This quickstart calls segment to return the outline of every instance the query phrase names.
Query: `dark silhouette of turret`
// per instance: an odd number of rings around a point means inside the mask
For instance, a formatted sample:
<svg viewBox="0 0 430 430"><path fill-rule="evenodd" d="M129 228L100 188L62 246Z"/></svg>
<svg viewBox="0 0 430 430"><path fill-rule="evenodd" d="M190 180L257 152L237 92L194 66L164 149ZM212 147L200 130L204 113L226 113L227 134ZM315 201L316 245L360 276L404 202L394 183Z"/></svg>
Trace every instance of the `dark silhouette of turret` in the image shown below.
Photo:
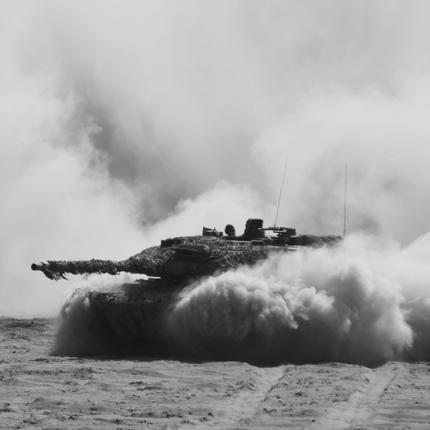
<svg viewBox="0 0 430 430"><path fill-rule="evenodd" d="M125 272L163 278L175 283L187 281L236 268L242 265L252 265L274 253L281 252L288 252L294 246L320 246L336 243L342 239L338 236L325 236L295 235L295 229L280 227L263 228L263 221L259 219L248 219L242 236L235 236L235 228L231 225L226 226L226 236L217 230L204 227L202 236L193 236L179 237L162 240L160 246L150 247L125 260L117 261L95 259L79 261L49 261L31 265L32 270L42 271L48 278L54 280L65 278L67 274L79 274L106 273L114 275L120 272ZM267 231L273 232L275 236L266 236Z"/></svg>

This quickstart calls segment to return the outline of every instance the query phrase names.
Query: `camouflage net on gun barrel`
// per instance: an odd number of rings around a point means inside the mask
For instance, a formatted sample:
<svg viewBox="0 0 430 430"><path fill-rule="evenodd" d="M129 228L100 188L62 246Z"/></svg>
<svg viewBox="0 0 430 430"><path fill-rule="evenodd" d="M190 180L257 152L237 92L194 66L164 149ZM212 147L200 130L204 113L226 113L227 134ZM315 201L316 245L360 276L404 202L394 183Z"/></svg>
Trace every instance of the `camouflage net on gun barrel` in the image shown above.
<svg viewBox="0 0 430 430"><path fill-rule="evenodd" d="M32 264L31 269L41 271L45 274L45 276L52 280L67 279L65 275L66 273L75 274L107 273L113 275L119 274L118 272L128 270L124 262L117 262L106 260L93 259L86 261L49 261L36 264Z"/></svg>

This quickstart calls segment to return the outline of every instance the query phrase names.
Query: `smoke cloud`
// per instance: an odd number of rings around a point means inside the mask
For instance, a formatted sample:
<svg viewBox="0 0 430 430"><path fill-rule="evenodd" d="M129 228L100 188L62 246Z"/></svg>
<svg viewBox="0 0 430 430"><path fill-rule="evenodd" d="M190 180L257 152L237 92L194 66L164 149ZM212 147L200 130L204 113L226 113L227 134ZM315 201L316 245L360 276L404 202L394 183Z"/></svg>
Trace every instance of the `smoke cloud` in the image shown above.
<svg viewBox="0 0 430 430"><path fill-rule="evenodd" d="M401 250L392 243L375 245L372 238L360 236L349 237L339 248L324 248L316 250L303 250L274 257L253 268L244 268L208 279L183 294L168 317L168 325L178 346L189 354L207 358L238 359L270 363L286 361L303 362L338 361L374 365L390 360L428 360L430 356L430 344L428 336L430 325L429 269L426 261L417 261L416 256L417 249L430 251L429 235Z"/></svg>
<svg viewBox="0 0 430 430"><path fill-rule="evenodd" d="M168 236L199 233L202 225L221 227L229 221L239 230L248 216L261 217L271 224L284 162L288 158L286 185L278 221L305 233L336 234L342 231L343 169L349 163L349 230L374 235L380 239L336 251L337 267L330 263L329 250L300 254L205 281L179 300L173 319L182 330L181 347L188 351L203 335L205 317L197 312L205 302L209 319L218 303L244 317L244 325L213 322L212 338L227 330L235 341L249 333L273 344L279 330L287 330L292 344L301 343L303 330L326 329L331 357L362 357L359 345L367 345L376 360L415 350L427 326L425 289L429 279L424 263L429 257L427 230L430 214L429 137L427 114L430 107L428 2L418 1L409 6L399 1L346 3L340 0L292 2L224 1L203 5L197 1L112 1L70 2L49 0L41 2L2 2L0 9L0 164L2 207L0 214L0 315L55 315L68 294L79 285L96 286L96 279L53 284L28 270L33 261L62 258L124 258ZM391 242L392 251L381 250L378 241ZM291 265L302 268L303 273L283 273ZM315 355L300 344L300 354ZM396 326L395 335L388 334L388 325ZM348 315L352 300L358 309Z"/></svg>

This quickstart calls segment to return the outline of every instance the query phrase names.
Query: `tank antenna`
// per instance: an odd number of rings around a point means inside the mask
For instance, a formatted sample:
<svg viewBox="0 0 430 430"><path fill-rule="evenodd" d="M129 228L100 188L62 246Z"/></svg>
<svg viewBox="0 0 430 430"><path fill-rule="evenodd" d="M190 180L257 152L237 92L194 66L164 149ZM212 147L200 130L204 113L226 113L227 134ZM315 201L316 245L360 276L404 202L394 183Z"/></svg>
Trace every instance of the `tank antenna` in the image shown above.
<svg viewBox="0 0 430 430"><path fill-rule="evenodd" d="M283 190L285 179L288 162L288 159L286 159L285 162L282 179L279 194L278 199L277 206L274 223L274 227L276 227L277 223L280 206Z"/></svg>
<svg viewBox="0 0 430 430"><path fill-rule="evenodd" d="M346 235L347 227L347 195L348 175L348 165L349 164L345 163L344 182L344 204L343 223L343 237L347 236Z"/></svg>

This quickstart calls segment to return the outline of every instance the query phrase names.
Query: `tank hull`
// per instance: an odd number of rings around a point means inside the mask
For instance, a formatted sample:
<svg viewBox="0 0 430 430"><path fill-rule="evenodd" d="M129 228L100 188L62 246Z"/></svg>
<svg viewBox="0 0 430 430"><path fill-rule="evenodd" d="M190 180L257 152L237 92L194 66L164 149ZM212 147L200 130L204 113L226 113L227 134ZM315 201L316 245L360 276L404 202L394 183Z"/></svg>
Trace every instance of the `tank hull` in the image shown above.
<svg viewBox="0 0 430 430"><path fill-rule="evenodd" d="M133 356L140 355L151 356L165 353L165 343L160 341L164 337L164 328L166 314L170 311L178 296L186 287L182 284L173 283L160 279L139 280L104 290L78 289L63 306L61 310L59 327L52 353L56 355L83 356L121 356L128 355Z"/></svg>

